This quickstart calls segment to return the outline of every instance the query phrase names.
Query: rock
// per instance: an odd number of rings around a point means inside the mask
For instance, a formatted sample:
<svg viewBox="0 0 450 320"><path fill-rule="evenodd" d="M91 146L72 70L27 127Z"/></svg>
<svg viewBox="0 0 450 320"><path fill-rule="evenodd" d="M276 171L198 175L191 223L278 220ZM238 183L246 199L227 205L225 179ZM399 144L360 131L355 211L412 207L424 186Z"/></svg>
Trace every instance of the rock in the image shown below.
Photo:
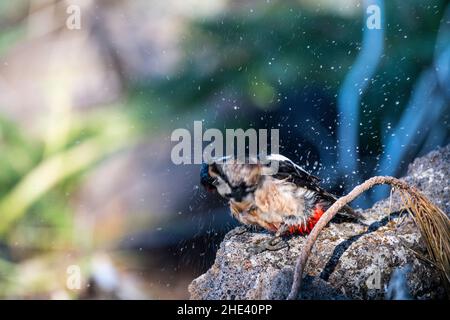
<svg viewBox="0 0 450 320"><path fill-rule="evenodd" d="M445 298L446 294L438 272L432 265L418 256L427 254L418 230L411 218L401 210L401 201L395 193L392 197L379 202L369 209L360 212L364 218L364 223L332 222L321 233L314 247L305 271L300 298L305 299L384 299L389 291L389 297L395 297L394 291L398 289L391 287L395 279L391 276L400 269L405 276L403 295L416 299L434 299ZM261 231L255 232L247 231L242 233L235 229L226 235L217 253L215 262L209 270L191 283L189 289L191 299L286 299L291 287L295 262L301 250L306 238L299 236L287 240L289 246L277 251L265 251L255 254L250 253L247 249L270 238L271 234ZM449 181L450 169L450 144L414 161L409 167L407 175L404 180L417 187L432 201L448 214L450 207Z"/></svg>

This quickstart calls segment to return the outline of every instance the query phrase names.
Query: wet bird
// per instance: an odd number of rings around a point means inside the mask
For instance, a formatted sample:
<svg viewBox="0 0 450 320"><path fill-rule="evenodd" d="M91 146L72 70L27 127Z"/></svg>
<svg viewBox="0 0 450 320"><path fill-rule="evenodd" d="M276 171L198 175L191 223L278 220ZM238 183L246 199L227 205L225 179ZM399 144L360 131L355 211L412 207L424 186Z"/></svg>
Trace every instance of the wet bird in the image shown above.
<svg viewBox="0 0 450 320"><path fill-rule="evenodd" d="M309 233L327 209L336 201L336 197L319 186L320 179L309 173L289 159L281 155L269 155L264 163L257 161L241 163L230 157L213 161L208 164L204 163L201 169L201 183L208 191L215 191L229 201L231 213L236 219L245 225L259 226L273 233L278 237L284 235L297 234L304 235ZM341 214L353 217L357 217L356 213L347 205ZM271 161L276 161L279 170L271 175Z"/></svg>

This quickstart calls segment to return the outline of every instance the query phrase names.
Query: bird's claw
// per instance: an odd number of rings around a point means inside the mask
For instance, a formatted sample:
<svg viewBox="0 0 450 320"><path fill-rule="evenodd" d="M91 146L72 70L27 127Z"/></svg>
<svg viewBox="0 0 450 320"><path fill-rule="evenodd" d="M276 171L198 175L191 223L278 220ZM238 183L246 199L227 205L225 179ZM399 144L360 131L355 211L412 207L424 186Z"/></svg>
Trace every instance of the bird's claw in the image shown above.
<svg viewBox="0 0 450 320"><path fill-rule="evenodd" d="M276 251L280 250L289 246L287 242L280 237L276 236L258 243L246 249L251 254L257 254L261 253L265 251Z"/></svg>

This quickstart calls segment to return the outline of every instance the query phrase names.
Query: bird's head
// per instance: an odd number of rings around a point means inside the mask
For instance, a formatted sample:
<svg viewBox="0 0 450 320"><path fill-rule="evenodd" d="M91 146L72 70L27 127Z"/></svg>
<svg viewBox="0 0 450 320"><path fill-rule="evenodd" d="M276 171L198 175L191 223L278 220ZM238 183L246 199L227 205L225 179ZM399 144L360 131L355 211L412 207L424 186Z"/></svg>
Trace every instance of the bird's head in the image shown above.
<svg viewBox="0 0 450 320"><path fill-rule="evenodd" d="M203 162L200 175L201 184L209 191L216 191L224 198L238 202L251 198L255 190L261 179L261 165L257 163L239 163L235 159L229 158L221 158L221 159L213 161L208 164Z"/></svg>

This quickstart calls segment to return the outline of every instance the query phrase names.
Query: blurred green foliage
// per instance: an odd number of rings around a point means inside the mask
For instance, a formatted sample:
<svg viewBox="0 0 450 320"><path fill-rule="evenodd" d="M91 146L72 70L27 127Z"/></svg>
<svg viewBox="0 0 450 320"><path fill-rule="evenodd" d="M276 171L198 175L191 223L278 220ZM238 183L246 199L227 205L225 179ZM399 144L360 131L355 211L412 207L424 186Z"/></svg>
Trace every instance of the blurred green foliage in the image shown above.
<svg viewBox="0 0 450 320"><path fill-rule="evenodd" d="M253 9L232 10L213 18L194 21L186 35L184 46L185 56L177 73L157 82L148 83L145 90L154 93L163 105L175 106L180 110L189 110L211 104L219 97L230 95L241 104L250 104L265 110L277 109L286 97L296 92L310 88L321 88L322 93L328 95L328 100L335 101L340 86L356 58L361 46L363 16L340 16L328 11L323 12L308 9L299 1L275 1L271 3L262 2ZM415 81L420 73L432 63L435 39L447 1L437 0L424 2L419 0L409 1L386 1L387 22L384 56L369 89L362 99L363 109L361 131L371 133L361 137L361 145L368 145L368 150L380 150L386 123L397 121L405 108ZM293 106L300 112L299 106Z"/></svg>

